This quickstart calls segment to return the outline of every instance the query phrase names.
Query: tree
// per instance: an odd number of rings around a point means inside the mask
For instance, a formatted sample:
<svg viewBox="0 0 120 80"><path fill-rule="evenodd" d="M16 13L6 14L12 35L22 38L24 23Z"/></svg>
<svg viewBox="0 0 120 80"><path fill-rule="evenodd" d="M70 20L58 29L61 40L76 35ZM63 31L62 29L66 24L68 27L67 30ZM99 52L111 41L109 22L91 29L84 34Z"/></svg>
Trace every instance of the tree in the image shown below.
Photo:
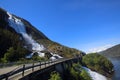
<svg viewBox="0 0 120 80"><path fill-rule="evenodd" d="M15 51L13 47L10 47L7 51L4 56L4 60L9 61L14 61L15 57L14 52L15 54Z"/></svg>
<svg viewBox="0 0 120 80"><path fill-rule="evenodd" d="M21 58L25 58L25 56L27 52L27 50L26 49L19 46L16 46L16 48L12 47L10 47L4 55L4 56L1 60L1 62L12 62L20 60Z"/></svg>

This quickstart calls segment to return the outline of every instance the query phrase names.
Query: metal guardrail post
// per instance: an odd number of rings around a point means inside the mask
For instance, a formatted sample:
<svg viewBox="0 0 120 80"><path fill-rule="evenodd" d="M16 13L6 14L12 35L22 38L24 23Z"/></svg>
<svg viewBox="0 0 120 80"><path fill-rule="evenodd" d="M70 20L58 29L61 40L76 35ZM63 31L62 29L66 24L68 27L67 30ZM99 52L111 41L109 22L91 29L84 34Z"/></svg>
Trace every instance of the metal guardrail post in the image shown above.
<svg viewBox="0 0 120 80"><path fill-rule="evenodd" d="M49 60L49 67L51 63Z"/></svg>
<svg viewBox="0 0 120 80"><path fill-rule="evenodd" d="M39 63L39 67L41 70L41 60Z"/></svg>
<svg viewBox="0 0 120 80"><path fill-rule="evenodd" d="M34 70L34 63L33 61L32 68L32 73Z"/></svg>
<svg viewBox="0 0 120 80"><path fill-rule="evenodd" d="M6 73L6 77L5 80L8 80L8 75Z"/></svg>
<svg viewBox="0 0 120 80"><path fill-rule="evenodd" d="M23 66L22 77L24 76L25 64Z"/></svg>
<svg viewBox="0 0 120 80"><path fill-rule="evenodd" d="M50 64L52 65L52 60L50 60Z"/></svg>
<svg viewBox="0 0 120 80"><path fill-rule="evenodd" d="M53 62L52 60L53 66L55 64L54 60Z"/></svg>
<svg viewBox="0 0 120 80"><path fill-rule="evenodd" d="M49 61L49 65L51 65L51 61Z"/></svg>
<svg viewBox="0 0 120 80"><path fill-rule="evenodd" d="M49 64L51 65L52 63L51 59Z"/></svg>
<svg viewBox="0 0 120 80"><path fill-rule="evenodd" d="M49 67L49 62L48 60L46 64L48 64Z"/></svg>
<svg viewBox="0 0 120 80"><path fill-rule="evenodd" d="M45 68L46 66L46 60L45 62Z"/></svg>
<svg viewBox="0 0 120 80"><path fill-rule="evenodd" d="M52 60L50 60L50 65L52 65Z"/></svg>

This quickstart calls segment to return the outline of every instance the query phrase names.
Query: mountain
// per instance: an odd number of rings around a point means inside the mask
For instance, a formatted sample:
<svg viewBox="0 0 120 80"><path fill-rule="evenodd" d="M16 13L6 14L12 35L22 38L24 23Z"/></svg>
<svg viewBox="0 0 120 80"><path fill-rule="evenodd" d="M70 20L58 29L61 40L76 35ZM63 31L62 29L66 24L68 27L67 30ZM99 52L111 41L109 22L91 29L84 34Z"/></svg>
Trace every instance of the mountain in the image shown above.
<svg viewBox="0 0 120 80"><path fill-rule="evenodd" d="M120 44L119 44L117 45L116 45L112 47L107 49L107 50L101 52L99 52L105 56L112 57L120 57Z"/></svg>
<svg viewBox="0 0 120 80"><path fill-rule="evenodd" d="M36 29L33 25L26 20L15 15L11 14L3 9L1 7L0 10L0 59L3 60L5 60L2 58L4 58L9 61L14 61L19 60L25 58L31 58L36 52L40 57L50 59L63 58L61 57L69 58L77 56L77 55L82 56L85 54L85 53L76 49L67 47L51 40L40 31Z"/></svg>

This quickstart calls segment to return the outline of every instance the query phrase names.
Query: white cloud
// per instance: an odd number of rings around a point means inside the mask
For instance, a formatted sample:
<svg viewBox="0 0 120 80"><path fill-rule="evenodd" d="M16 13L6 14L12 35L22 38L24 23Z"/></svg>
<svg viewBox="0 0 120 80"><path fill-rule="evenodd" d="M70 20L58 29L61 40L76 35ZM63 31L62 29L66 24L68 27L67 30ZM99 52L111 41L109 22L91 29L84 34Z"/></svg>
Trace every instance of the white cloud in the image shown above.
<svg viewBox="0 0 120 80"><path fill-rule="evenodd" d="M87 52L87 53L91 53L98 52L105 50L113 46L112 44L108 44L108 45L98 47L89 49Z"/></svg>

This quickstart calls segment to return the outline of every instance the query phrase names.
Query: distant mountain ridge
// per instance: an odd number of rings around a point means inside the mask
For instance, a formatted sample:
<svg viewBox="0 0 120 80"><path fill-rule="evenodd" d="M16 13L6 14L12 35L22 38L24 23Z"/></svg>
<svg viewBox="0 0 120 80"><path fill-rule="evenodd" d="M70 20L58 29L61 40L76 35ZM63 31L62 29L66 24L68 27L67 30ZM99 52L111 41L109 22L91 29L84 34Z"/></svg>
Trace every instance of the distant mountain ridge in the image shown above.
<svg viewBox="0 0 120 80"><path fill-rule="evenodd" d="M110 57L120 57L120 44L119 44L117 45L116 45L112 47L107 49L107 50L99 52L102 54L102 55Z"/></svg>
<svg viewBox="0 0 120 80"><path fill-rule="evenodd" d="M16 57L24 58L27 55L31 53L33 56L33 52L38 52L40 56L44 57L49 59L50 57L59 55L58 58L59 56L68 58L70 57L74 57L78 55L81 56L85 55L84 54L83 52L76 49L67 47L60 44L51 40L40 31L38 30L33 26L28 21L24 19L9 13L10 12L5 11L4 9L0 8L0 58L2 58L6 56L5 54L8 53L13 53L13 52L20 55ZM15 54L12 56L14 57ZM21 55L22 53L22 57ZM49 52L51 53L48 53Z"/></svg>

